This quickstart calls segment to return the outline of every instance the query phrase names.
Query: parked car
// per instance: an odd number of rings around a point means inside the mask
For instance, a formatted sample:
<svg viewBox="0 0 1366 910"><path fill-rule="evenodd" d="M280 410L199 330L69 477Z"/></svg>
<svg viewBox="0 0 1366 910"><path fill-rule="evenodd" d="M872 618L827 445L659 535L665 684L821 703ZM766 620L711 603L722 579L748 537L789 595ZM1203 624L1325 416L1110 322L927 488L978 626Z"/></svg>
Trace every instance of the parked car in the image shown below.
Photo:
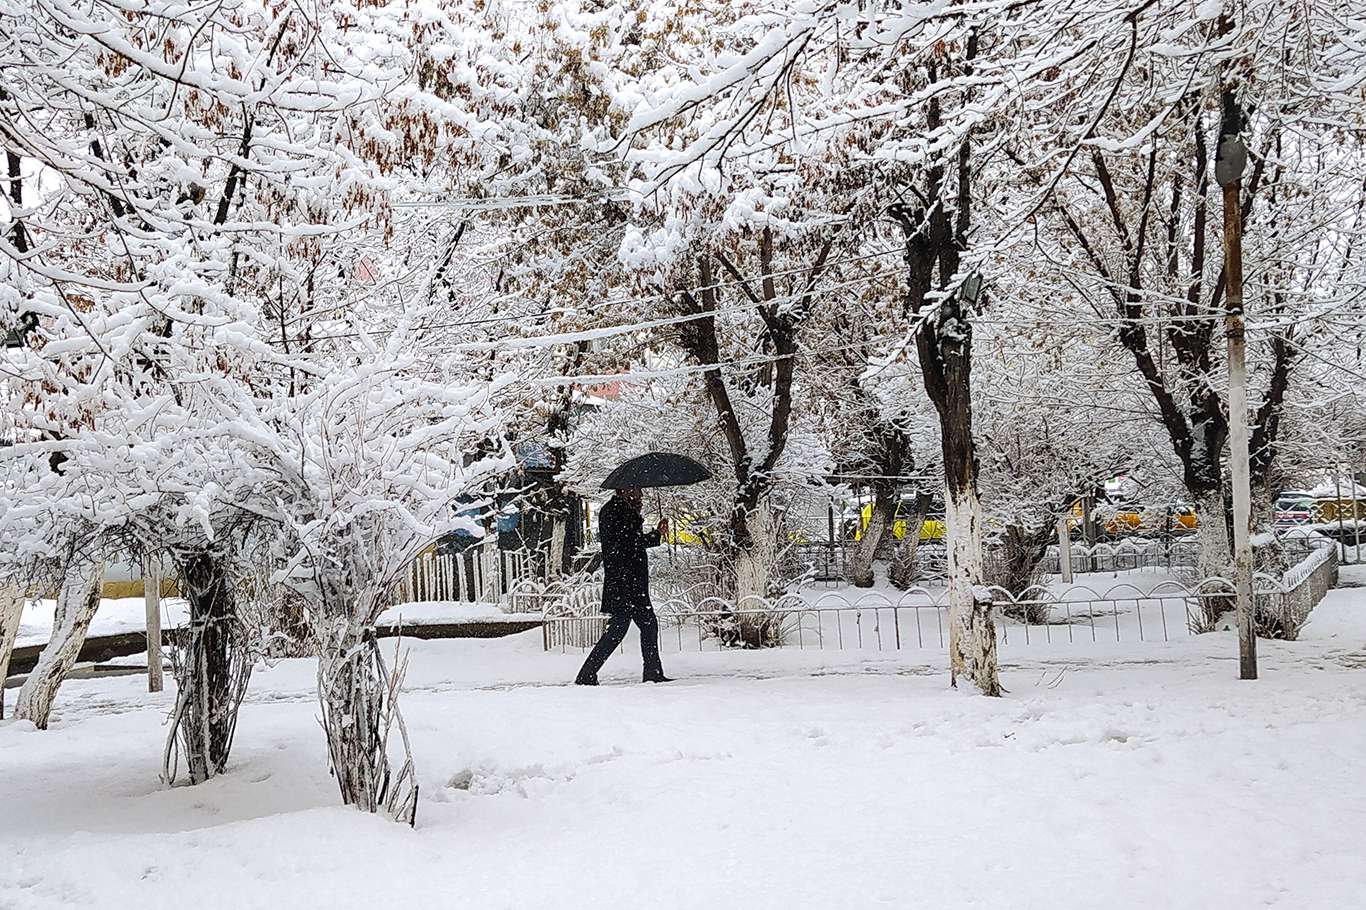
<svg viewBox="0 0 1366 910"><path fill-rule="evenodd" d="M1278 498L1273 508L1273 526L1279 528L1303 526L1311 524L1315 521L1315 501L1306 494L1296 492L1294 493L1283 493Z"/></svg>

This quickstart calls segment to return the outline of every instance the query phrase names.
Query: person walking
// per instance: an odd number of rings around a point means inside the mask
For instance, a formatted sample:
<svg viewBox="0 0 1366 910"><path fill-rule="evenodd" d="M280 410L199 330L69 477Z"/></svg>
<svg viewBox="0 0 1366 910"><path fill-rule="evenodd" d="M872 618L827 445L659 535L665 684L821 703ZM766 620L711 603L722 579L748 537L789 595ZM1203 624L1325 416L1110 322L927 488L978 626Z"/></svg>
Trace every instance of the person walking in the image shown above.
<svg viewBox="0 0 1366 910"><path fill-rule="evenodd" d="M633 621L639 630L643 663L643 680L647 682L666 682L659 653L658 622L650 601L647 550L659 545L668 532L668 520L661 519L654 531L644 534L641 511L642 495L639 488L618 490L600 512L599 522L604 578L601 611L610 617L603 634L584 663L575 681L579 685L598 685L597 674L615 649L621 645Z"/></svg>

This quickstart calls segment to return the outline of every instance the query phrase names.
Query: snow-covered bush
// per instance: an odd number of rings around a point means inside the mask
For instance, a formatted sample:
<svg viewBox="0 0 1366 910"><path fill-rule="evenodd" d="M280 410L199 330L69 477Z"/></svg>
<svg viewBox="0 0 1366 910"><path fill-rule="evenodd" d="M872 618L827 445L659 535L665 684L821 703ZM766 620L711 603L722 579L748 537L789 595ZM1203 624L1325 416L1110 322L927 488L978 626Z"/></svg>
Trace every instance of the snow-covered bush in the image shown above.
<svg viewBox="0 0 1366 910"><path fill-rule="evenodd" d="M477 530L472 519L458 515L459 501L514 463L509 452L495 445L486 457L470 457L481 445L497 439L500 428L492 401L499 384L477 384L432 374L427 363L414 354L404 330L395 330L384 348L371 349L360 363L319 378L306 391L277 403L277 419L263 421L253 434L261 440L262 498L257 510L279 524L276 582L293 590L304 606L318 669L319 696L332 766L344 802L372 812L383 810L410 822L416 810L416 785L406 744L397 775L390 766L388 733L403 726L396 700L403 664L385 665L375 635L375 624L412 559L431 542L456 529Z"/></svg>

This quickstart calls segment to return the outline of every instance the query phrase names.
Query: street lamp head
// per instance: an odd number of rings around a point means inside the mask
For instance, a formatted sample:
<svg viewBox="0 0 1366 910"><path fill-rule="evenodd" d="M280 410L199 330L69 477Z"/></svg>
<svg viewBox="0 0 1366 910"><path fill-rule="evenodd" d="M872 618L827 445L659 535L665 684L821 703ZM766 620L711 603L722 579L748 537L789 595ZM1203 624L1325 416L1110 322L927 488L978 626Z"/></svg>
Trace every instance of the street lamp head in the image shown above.
<svg viewBox="0 0 1366 910"><path fill-rule="evenodd" d="M972 306L976 306L980 298L983 288L983 279L980 272L974 270L964 280L961 287L961 291L964 301Z"/></svg>
<svg viewBox="0 0 1366 910"><path fill-rule="evenodd" d="M1216 155L1215 170L1216 179L1221 187L1227 187L1240 180L1245 170L1247 159L1247 149L1239 135L1227 135L1221 138Z"/></svg>

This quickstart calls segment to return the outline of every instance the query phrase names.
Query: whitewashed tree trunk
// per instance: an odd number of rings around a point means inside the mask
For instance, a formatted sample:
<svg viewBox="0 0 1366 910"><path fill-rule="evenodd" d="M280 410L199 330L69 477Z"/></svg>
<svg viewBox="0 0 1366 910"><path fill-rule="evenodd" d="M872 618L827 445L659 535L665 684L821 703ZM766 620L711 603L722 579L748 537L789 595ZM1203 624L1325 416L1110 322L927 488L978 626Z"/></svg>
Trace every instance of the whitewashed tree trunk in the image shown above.
<svg viewBox="0 0 1366 910"><path fill-rule="evenodd" d="M972 150L970 133L963 136L950 174L948 162L937 163L926 172L926 191L918 194L925 208L896 205L887 211L904 230L908 310L924 320L915 330L917 355L926 392L938 413L945 488L949 586L950 661L953 685L965 673L984 695L997 696L1002 692L997 672L996 643L991 601L982 590L984 571L982 551L982 520L978 489L979 468L973 436L972 349L974 312L982 305L982 276L974 271L955 286L949 279L962 271L962 256L972 234ZM975 32L965 48L969 60L977 53ZM928 122L932 129L939 127L939 109L933 108Z"/></svg>
<svg viewBox="0 0 1366 910"><path fill-rule="evenodd" d="M553 580L562 576L564 569L565 543L567 535L567 516L556 514L552 520L552 526L547 563L547 580Z"/></svg>
<svg viewBox="0 0 1366 910"><path fill-rule="evenodd" d="M736 602L743 607L755 607L754 599L763 597L766 589L766 569L762 555L757 546L737 552L735 560L736 564Z"/></svg>
<svg viewBox="0 0 1366 910"><path fill-rule="evenodd" d="M1231 544L1224 516L1224 503L1221 491L1215 491L1199 499L1196 505L1197 513L1199 547L1197 561L1197 584L1214 577L1222 578L1232 583L1233 577ZM1204 609L1202 630L1212 630L1221 615L1235 606L1231 598L1207 597L1202 601Z"/></svg>
<svg viewBox="0 0 1366 910"><path fill-rule="evenodd" d="M8 670L22 616L25 599L22 592L16 584L0 585L0 720L5 716L4 705L5 701L3 685L8 674Z"/></svg>
<svg viewBox="0 0 1366 910"><path fill-rule="evenodd" d="M1198 538L1199 542L1198 565L1200 581L1212 577L1231 578L1232 552L1224 516L1224 503L1221 491L1216 491L1201 498L1197 503Z"/></svg>
<svg viewBox="0 0 1366 910"><path fill-rule="evenodd" d="M1001 695L998 675L997 646L990 596L982 590L985 575L983 562L982 517L979 496L970 488L966 490L948 490L945 500L949 589L949 646L952 677L955 683L959 675L967 675L986 695Z"/></svg>
<svg viewBox="0 0 1366 910"><path fill-rule="evenodd" d="M58 596L51 639L41 653L37 664L21 688L16 704L16 716L30 721L41 730L47 728L53 703L61 683L76 661L100 602L104 563L76 557L68 561Z"/></svg>
<svg viewBox="0 0 1366 910"><path fill-rule="evenodd" d="M749 514L747 522L750 532L750 545L737 551L735 556L736 590L735 594L737 603L741 608L754 606L754 599L766 597L775 554L774 547L775 541L770 512L766 503L761 503L755 511Z"/></svg>

